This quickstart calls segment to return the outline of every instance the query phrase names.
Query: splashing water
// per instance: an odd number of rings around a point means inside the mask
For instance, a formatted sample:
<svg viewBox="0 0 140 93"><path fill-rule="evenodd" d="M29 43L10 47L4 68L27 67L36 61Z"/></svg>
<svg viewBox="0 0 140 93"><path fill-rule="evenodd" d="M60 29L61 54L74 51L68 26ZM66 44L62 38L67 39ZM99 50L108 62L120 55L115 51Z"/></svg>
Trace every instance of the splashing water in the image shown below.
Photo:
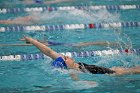
<svg viewBox="0 0 140 93"><path fill-rule="evenodd" d="M121 30L117 29L114 30L116 34L117 40L120 45L121 50L127 49L131 49L132 47L132 42L130 38L129 39L128 35L123 32L123 34Z"/></svg>
<svg viewBox="0 0 140 93"><path fill-rule="evenodd" d="M52 12L36 13L30 13L29 16L32 16L35 21L39 21L43 22L41 21L45 22L46 20L46 23L53 22L60 22L62 23L69 22L69 21L74 23L83 23L98 22L107 22L118 21L119 19L119 14L116 13L112 14L114 13L109 13L108 11L104 9L105 10L96 11L92 11L89 9L82 10L76 9L69 11L58 11ZM39 16L41 17L38 17ZM75 21L76 19L76 22Z"/></svg>

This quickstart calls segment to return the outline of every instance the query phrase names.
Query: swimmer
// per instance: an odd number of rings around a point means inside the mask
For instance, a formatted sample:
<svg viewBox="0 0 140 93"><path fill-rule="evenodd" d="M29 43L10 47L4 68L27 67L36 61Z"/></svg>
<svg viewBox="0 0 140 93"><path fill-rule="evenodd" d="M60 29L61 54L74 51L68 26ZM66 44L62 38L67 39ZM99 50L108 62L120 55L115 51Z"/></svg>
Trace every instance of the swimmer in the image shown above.
<svg viewBox="0 0 140 93"><path fill-rule="evenodd" d="M46 23L44 24L55 22L61 23L61 21L57 20L58 21L54 20L50 20L52 21L50 22L46 20L46 16L42 16L40 15L44 15L47 13L42 14L38 13L33 13L33 14L25 16L19 17L12 19L4 20L0 20L0 24L4 24L8 25L9 24L22 25L26 25L39 24ZM40 16L42 17L37 17Z"/></svg>
<svg viewBox="0 0 140 93"><path fill-rule="evenodd" d="M69 2L74 0L18 0L24 3L25 4L55 4L65 2Z"/></svg>
<svg viewBox="0 0 140 93"><path fill-rule="evenodd" d="M55 68L70 69L72 69L83 72L88 72L94 74L114 74L118 75L131 74L140 74L140 66L129 68L117 67L109 68L101 67L94 65L90 65L85 63L79 62L77 62L73 59L67 56L65 56L61 54L58 53L42 43L37 40L34 39L29 37L24 37L27 42L29 42L35 46L47 56L51 57L54 61L52 62L52 66ZM77 78L73 75L71 75L75 77L76 80Z"/></svg>
<svg viewBox="0 0 140 93"><path fill-rule="evenodd" d="M14 19L2 20L0 20L0 24L15 24L28 25L34 23L33 20L35 20L34 17L30 16L26 16L24 17L18 17Z"/></svg>
<svg viewBox="0 0 140 93"><path fill-rule="evenodd" d="M87 42L73 43L64 43L60 42L46 41L48 42L39 40L37 40L47 46L56 46L60 45L67 46L77 47L81 47L94 46L119 46L119 43L111 42L102 42L104 41L100 42ZM0 46L31 46L34 44L30 44L32 43L26 41L26 44L0 44ZM19 40L23 41L26 39L21 39Z"/></svg>

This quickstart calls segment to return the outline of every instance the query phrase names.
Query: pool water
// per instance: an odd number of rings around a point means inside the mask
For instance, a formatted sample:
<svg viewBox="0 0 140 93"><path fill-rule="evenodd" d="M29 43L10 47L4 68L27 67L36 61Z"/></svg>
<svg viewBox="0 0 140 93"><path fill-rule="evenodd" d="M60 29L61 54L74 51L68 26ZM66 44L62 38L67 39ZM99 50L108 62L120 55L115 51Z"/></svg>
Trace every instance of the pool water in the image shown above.
<svg viewBox="0 0 140 93"><path fill-rule="evenodd" d="M52 59L39 59L41 60L17 61L0 61L0 93L119 93L140 93L140 75L125 75L119 76L107 75L84 73L82 73L71 70L52 69L51 65ZM94 29L72 30L46 31L47 32L6 32L0 33L0 44L16 44L20 43L21 44L25 42L18 40L25 35L30 36L37 39L68 43L89 42L98 41L119 42L122 44L118 47L106 46L91 46L83 47L61 46L51 46L51 48L58 52L66 52L90 50L100 50L117 49L122 50L120 49L125 49L129 47L135 49L140 48L140 36L139 27L130 27L126 28L120 28ZM35 16L33 17L39 18L35 22L41 21L37 24L71 24L82 23L84 24L100 22L99 23L105 22L107 23L111 22L140 21L140 13L139 9L138 9L111 11L105 10L107 9L94 11L89 9L83 10L79 10L78 9L71 11L58 11L39 13L31 13L9 14L0 14L0 20L5 19L12 19L23 16L28 15ZM110 67L118 66L129 67L140 65L140 55L132 54L121 54L117 55L107 56L85 57L75 57L76 62L83 62L89 64L94 64L99 66ZM140 2L139 0L104 0L106 1L98 0L75 0L75 1L60 3L51 5L57 7L57 6L80 5L113 5L118 4L116 5L127 4L139 4ZM36 53L40 52L36 47L32 46L26 46L22 47L16 46L0 46L0 56L7 55L11 55ZM1 0L0 4L9 5L4 7L19 7L34 6L36 5L26 5L21 2L15 3L12 1L19 1L17 0L7 0L7 2ZM78 81L73 81L70 76L70 72L76 72L80 80ZM8 27L9 25L3 25ZM2 24L0 26L3 26ZM37 5L38 6L42 5Z"/></svg>

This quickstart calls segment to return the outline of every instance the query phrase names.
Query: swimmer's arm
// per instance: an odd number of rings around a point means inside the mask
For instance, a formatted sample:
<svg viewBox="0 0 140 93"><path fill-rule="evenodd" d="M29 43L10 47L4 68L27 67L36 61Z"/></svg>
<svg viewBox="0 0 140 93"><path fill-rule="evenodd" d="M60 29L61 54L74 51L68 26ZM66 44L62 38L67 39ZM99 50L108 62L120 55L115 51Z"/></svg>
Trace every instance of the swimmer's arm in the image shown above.
<svg viewBox="0 0 140 93"><path fill-rule="evenodd" d="M47 46L49 46L49 45L46 41L36 40L39 41L41 43L42 43ZM25 41L25 38L22 38L18 40ZM30 42L26 41L26 44L30 44ZM31 45L32 45L32 44L31 43Z"/></svg>
<svg viewBox="0 0 140 93"><path fill-rule="evenodd" d="M70 73L71 78L75 81L76 81L80 80L76 74L74 73Z"/></svg>
<svg viewBox="0 0 140 93"><path fill-rule="evenodd" d="M25 37L25 40L33 44L34 45L46 55L52 58L53 59L55 59L61 56L64 57L62 55L56 52L47 46L40 42L36 40L29 37Z"/></svg>
<svg viewBox="0 0 140 93"><path fill-rule="evenodd" d="M0 44L0 46L32 46L34 44Z"/></svg>
<svg viewBox="0 0 140 93"><path fill-rule="evenodd" d="M11 20L0 20L0 24L12 24L14 22Z"/></svg>
<svg viewBox="0 0 140 93"><path fill-rule="evenodd" d="M120 75L129 74L140 74L140 66L135 66L137 67L127 68L120 67L116 67L110 68L113 70L114 70L116 75Z"/></svg>
<svg viewBox="0 0 140 93"><path fill-rule="evenodd" d="M79 47L86 46L97 45L104 46L108 45L113 46L117 46L118 44L119 43L111 42L80 42L82 43L74 44L71 46Z"/></svg>
<svg viewBox="0 0 140 93"><path fill-rule="evenodd" d="M136 67L129 68L127 69L127 73L136 74L140 74L140 66L136 66Z"/></svg>
<svg viewBox="0 0 140 93"><path fill-rule="evenodd" d="M51 1L46 1L45 4L53 4L63 2L69 2L73 0L49 0Z"/></svg>
<svg viewBox="0 0 140 93"><path fill-rule="evenodd" d="M31 21L32 23L33 17L31 16L25 16L23 17L17 17L16 19L12 20L12 23L15 24L21 24L25 25L30 24Z"/></svg>
<svg viewBox="0 0 140 93"><path fill-rule="evenodd" d="M12 20L0 20L0 24L27 24L34 19L32 18L34 17L28 16L24 16L26 17L18 17Z"/></svg>
<svg viewBox="0 0 140 93"><path fill-rule="evenodd" d="M34 18L31 16L26 16L22 17L18 17L15 19L13 20L16 21L30 21Z"/></svg>

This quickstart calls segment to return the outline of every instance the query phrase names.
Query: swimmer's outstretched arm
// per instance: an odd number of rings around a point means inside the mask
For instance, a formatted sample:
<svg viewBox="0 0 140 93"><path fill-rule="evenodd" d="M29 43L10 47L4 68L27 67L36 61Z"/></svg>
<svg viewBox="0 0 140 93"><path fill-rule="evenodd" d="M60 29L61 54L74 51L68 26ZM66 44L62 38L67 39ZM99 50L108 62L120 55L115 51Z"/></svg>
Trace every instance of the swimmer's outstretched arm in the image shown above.
<svg viewBox="0 0 140 93"><path fill-rule="evenodd" d="M134 67L127 69L127 73L138 74L140 74L140 66L135 66L137 67Z"/></svg>
<svg viewBox="0 0 140 93"><path fill-rule="evenodd" d="M27 16L23 17L19 17L11 20L0 20L0 24L30 24L30 23L33 19L33 17L31 16Z"/></svg>
<svg viewBox="0 0 140 93"><path fill-rule="evenodd" d="M40 42L36 40L29 37L25 37L25 40L33 44L34 45L46 55L52 58L53 59L55 59L61 56L63 57L64 56L56 52L47 46Z"/></svg>
<svg viewBox="0 0 140 93"><path fill-rule="evenodd" d="M0 24L12 24L14 22L11 20L0 20Z"/></svg>
<svg viewBox="0 0 140 93"><path fill-rule="evenodd" d="M73 44L72 46L78 47L87 46L91 46L95 45L102 46L118 46L120 44L113 42L80 42L82 43Z"/></svg>
<svg viewBox="0 0 140 93"><path fill-rule="evenodd" d="M34 44L0 44L0 46L32 46Z"/></svg>
<svg viewBox="0 0 140 93"><path fill-rule="evenodd" d="M43 3L46 4L53 4L63 2L69 2L74 0L44 0ZM22 3L29 4L35 4L36 2L35 1L37 0L21 0L24 2ZM40 0L40 1L41 1L42 0Z"/></svg>
<svg viewBox="0 0 140 93"><path fill-rule="evenodd" d="M44 2L46 4L53 4L63 2L69 2L74 0L54 0L50 1L52 0Z"/></svg>
<svg viewBox="0 0 140 93"><path fill-rule="evenodd" d="M131 74L140 74L140 66L135 66L137 67L128 68L116 67L110 68L116 72L115 74L118 75Z"/></svg>

